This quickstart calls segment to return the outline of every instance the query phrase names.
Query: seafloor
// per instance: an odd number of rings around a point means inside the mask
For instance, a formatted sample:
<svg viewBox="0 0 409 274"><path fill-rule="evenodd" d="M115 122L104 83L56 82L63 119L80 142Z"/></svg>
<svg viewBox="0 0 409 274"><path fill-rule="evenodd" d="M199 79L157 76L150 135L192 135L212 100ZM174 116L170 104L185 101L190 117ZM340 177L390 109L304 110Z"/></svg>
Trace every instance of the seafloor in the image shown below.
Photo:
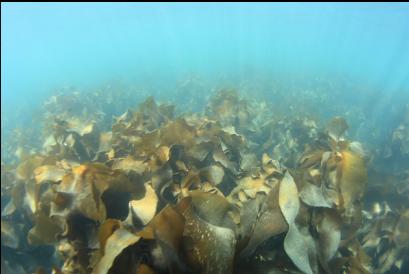
<svg viewBox="0 0 409 274"><path fill-rule="evenodd" d="M32 126L12 131L2 142L1 185L1 269L3 273L119 273L123 274L172 273L207 273L211 274L248 273L409 273L409 108L400 116L397 127L392 129L381 148L347 138L360 114L353 109L344 115L327 119L307 117L301 108L333 109L338 106L329 105L312 90L317 97L311 104L311 96L292 98L292 105L278 96L276 105L224 88L209 96L189 95L188 86L176 96L175 104L159 103L152 97L134 99L132 92L104 89L86 93L65 91L53 96L43 104L40 112L32 118ZM140 102L134 109L127 109L132 100Z"/></svg>

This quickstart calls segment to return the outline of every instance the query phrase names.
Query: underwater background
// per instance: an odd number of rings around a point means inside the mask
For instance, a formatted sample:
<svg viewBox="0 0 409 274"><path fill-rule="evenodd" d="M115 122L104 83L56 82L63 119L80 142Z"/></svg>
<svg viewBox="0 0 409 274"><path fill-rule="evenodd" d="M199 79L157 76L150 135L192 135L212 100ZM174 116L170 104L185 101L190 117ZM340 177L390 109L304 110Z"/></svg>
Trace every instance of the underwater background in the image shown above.
<svg viewBox="0 0 409 274"><path fill-rule="evenodd" d="M38 3L1 3L1 149L2 271L9 273L409 273L409 3ZM116 241L122 246L105 248ZM207 202L217 207L206 210ZM163 231L177 231L169 236ZM208 232L212 235L202 243Z"/></svg>

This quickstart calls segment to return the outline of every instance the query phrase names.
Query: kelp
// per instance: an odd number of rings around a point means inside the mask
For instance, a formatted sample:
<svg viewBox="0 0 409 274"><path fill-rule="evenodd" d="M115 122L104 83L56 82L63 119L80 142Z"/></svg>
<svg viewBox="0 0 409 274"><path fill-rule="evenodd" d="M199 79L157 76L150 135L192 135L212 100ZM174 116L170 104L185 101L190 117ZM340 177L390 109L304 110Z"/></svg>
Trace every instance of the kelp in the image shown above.
<svg viewBox="0 0 409 274"><path fill-rule="evenodd" d="M104 256L100 260L93 273L98 274L103 274L108 273L114 262L117 256L119 256L123 251L125 249L129 246L134 244L139 241L140 237L133 234L124 229L119 228L113 232L111 236L107 240L105 246L106 251Z"/></svg>
<svg viewBox="0 0 409 274"><path fill-rule="evenodd" d="M297 187L291 175L287 172L284 177L282 182L280 183L279 196L279 202L280 208L289 228L284 241L284 249L295 265L306 273L313 273L310 265L309 258L310 249L311 247L295 224L295 219L299 212L300 206Z"/></svg>
<svg viewBox="0 0 409 274"><path fill-rule="evenodd" d="M50 251L54 259L47 263L36 258L26 264L2 254L2 268L15 273L203 273L404 273L408 268L409 224L407 176L400 175L383 184L371 182L377 180L368 174L368 155L361 143L346 140L347 121L337 116L323 127L313 119L304 117L278 118L266 102L250 101L234 90L222 90L211 97L203 113L176 115L175 106L156 102L151 96L134 109L118 108L120 114L105 114L94 108L80 94L55 96L46 102L47 118L39 147L32 150L19 149L18 162L13 166L2 164L2 250L33 258L33 250ZM106 105L115 103L108 91L107 98L97 104ZM398 130L394 138L400 142L406 136ZM81 111L69 109L78 107Z"/></svg>
<svg viewBox="0 0 409 274"><path fill-rule="evenodd" d="M185 238L183 250L186 255L186 259L187 263L191 268L194 273L233 273L233 262L235 246L236 241L234 231L229 228L214 225L209 223L202 219L193 212L191 207L185 211L184 215L187 220L183 235Z"/></svg>
<svg viewBox="0 0 409 274"><path fill-rule="evenodd" d="M157 209L158 199L155 191L149 184L145 184L145 195L142 199L138 200L133 200L129 201L129 210L130 218L138 218L143 225L146 225L155 215Z"/></svg>
<svg viewBox="0 0 409 274"><path fill-rule="evenodd" d="M329 122L327 126L328 133L330 137L337 141L341 140L340 139L348 128L348 125L344 118L340 117L336 117L329 121Z"/></svg>

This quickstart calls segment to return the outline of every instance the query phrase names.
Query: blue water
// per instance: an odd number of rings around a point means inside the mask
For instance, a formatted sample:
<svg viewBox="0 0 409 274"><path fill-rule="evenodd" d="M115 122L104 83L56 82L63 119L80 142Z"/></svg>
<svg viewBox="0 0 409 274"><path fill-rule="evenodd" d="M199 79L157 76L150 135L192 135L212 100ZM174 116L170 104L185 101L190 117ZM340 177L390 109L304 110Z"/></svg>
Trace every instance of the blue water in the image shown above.
<svg viewBox="0 0 409 274"><path fill-rule="evenodd" d="M409 4L370 3L356 4L300 4L296 3L274 4L265 3L259 4L240 3L220 4L203 3L181 4L146 4L142 3L102 4L54 4L2 3L1 16L1 72L2 106L5 114L21 103L35 103L37 98L50 90L64 85L83 86L91 85L113 78L133 80L148 74L164 82L177 80L190 72L205 77L216 77L221 74L233 74L239 77L254 77L259 73L336 73L354 77L381 90L380 97L390 97L390 92L409 88Z"/></svg>

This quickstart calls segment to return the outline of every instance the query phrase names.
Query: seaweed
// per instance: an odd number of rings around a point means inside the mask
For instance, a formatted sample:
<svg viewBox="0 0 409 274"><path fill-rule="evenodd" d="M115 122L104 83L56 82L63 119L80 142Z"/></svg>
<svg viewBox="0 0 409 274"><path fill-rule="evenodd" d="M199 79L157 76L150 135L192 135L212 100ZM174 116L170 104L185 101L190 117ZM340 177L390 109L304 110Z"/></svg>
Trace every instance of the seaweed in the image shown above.
<svg viewBox="0 0 409 274"><path fill-rule="evenodd" d="M100 111L89 104L89 98L83 101L80 94L55 96L45 103L48 119L43 128L43 144L27 153L20 150L18 162L1 166L2 230L2 248L9 254L22 254L31 259L24 262L2 253L2 269L15 273L210 273L383 273L403 270L408 268L409 224L407 178L393 178L394 182L386 191L368 175L368 158L361 144L346 139L347 121L337 116L322 128L316 120L304 117L278 119L265 102L251 102L234 90L222 90L211 97L203 113L186 113L175 115L175 105L157 102L150 96L134 110L129 110L110 121L97 115ZM52 253L47 263L32 254L38 250ZM393 137L393 142L404 143L406 136L399 127ZM115 103L108 98L102 104ZM402 144L401 153L407 152Z"/></svg>

